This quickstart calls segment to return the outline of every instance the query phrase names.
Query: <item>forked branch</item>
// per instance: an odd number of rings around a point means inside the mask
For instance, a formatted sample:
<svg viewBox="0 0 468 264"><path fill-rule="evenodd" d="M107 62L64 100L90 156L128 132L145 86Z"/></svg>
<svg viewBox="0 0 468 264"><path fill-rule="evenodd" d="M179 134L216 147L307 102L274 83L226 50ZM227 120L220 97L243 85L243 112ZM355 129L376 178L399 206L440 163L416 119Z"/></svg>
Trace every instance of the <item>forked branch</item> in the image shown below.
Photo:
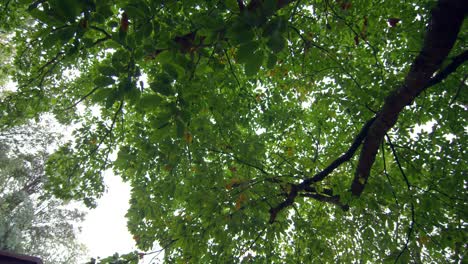
<svg viewBox="0 0 468 264"><path fill-rule="evenodd" d="M384 104L370 128L367 136L364 141L359 160L357 169L352 183L351 190L354 196L360 196L363 191L369 177L371 168L375 160L378 149L385 135L395 124L399 115L407 105L410 105L417 96L423 91L429 87L440 82L457 69L463 62L467 60L468 55L466 51L455 58L450 65L433 77L434 74L439 68L450 52L455 42L464 19L468 11L468 6L464 0L440 0L437 5L432 11L432 17L425 38L422 50L414 61L402 85L386 98Z"/></svg>
<svg viewBox="0 0 468 264"><path fill-rule="evenodd" d="M321 181L342 164L351 159L361 144L363 145L359 159L358 166L351 187L351 191L354 196L360 196L366 184L379 147L387 131L395 125L399 115L407 105L411 104L416 97L424 90L444 80L468 59L468 50L453 58L449 65L434 75L448 55L454 45L464 19L468 12L468 5L462 0L439 0L438 4L432 11L431 21L426 34L422 50L414 61L402 85L386 98L383 106L376 116L365 124L355 139L349 150L334 161L326 168L312 177L304 179L302 183L293 185L285 200L277 206L270 209L270 223L274 222L279 212L294 203L295 198L314 183ZM334 197L333 202L339 203ZM327 201L331 199L327 197Z"/></svg>

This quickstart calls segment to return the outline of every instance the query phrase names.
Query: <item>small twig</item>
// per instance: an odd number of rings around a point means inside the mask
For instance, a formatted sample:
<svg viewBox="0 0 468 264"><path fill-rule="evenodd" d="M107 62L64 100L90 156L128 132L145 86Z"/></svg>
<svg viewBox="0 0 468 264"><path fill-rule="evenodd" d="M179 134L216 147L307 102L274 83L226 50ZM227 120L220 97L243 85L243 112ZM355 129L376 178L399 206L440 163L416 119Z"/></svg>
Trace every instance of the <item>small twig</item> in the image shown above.
<svg viewBox="0 0 468 264"><path fill-rule="evenodd" d="M338 206L344 211L348 211L349 209L349 205L341 203L339 195L331 196L322 195L317 193L301 193L300 196L312 198L319 201L333 204Z"/></svg>
<svg viewBox="0 0 468 264"><path fill-rule="evenodd" d="M410 202L411 210L411 222L408 230L407 237L405 244L402 250L401 250L394 263L397 263L398 260L405 251L406 250L408 250L409 241L410 241L414 227L415 221L415 214L414 205L413 201ZM388 134L386 132L385 135L388 141L396 162L402 175L407 186L408 191L411 191L411 185L403 169L398 157L395 149Z"/></svg>
<svg viewBox="0 0 468 264"><path fill-rule="evenodd" d="M291 22L291 24L294 20L294 18L298 10L298 7L301 1L299 0L297 1L296 2L291 12L291 14L289 18L289 19Z"/></svg>
<svg viewBox="0 0 468 264"><path fill-rule="evenodd" d="M74 107L76 106L83 101L88 97L93 94L96 90L100 88L101 87L96 87L94 88L89 92L83 96L77 101L71 105L61 110L65 111L69 110Z"/></svg>
<svg viewBox="0 0 468 264"><path fill-rule="evenodd" d="M451 100L450 101L448 106L450 107L455 101L459 95L462 88L462 87L466 87L466 84L465 83L468 78L468 73L467 76L466 74L462 80L461 79L460 85L459 85L455 94Z"/></svg>
<svg viewBox="0 0 468 264"><path fill-rule="evenodd" d="M387 179L389 184L390 184L393 197L394 197L395 201L396 204L399 205L394 188L390 179L390 177L387 171L385 157L385 148L383 144L382 143L382 148L381 146L382 152L382 158L383 162L384 174L385 175Z"/></svg>
<svg viewBox="0 0 468 264"><path fill-rule="evenodd" d="M241 159L238 157L230 153L224 152L223 151L212 148L206 148L206 150L221 154L224 154L229 156L233 158L240 163L241 163L250 167L254 168L258 170L262 173L266 175L270 175L270 173L269 173L261 167L257 165L255 165L251 163Z"/></svg>
<svg viewBox="0 0 468 264"><path fill-rule="evenodd" d="M108 32L101 28L100 28L92 25L88 27L91 29L93 29L102 33L105 35L107 36L105 37L112 38L112 35L108 33Z"/></svg>
<svg viewBox="0 0 468 264"><path fill-rule="evenodd" d="M155 258L157 257L168 248L175 242L179 239L172 239L169 243L159 250L154 251L146 253L144 253L144 255L157 254L148 262L151 263L152 263Z"/></svg>
<svg viewBox="0 0 468 264"><path fill-rule="evenodd" d="M267 228L267 224L263 229L264 230L260 231L256 237L252 242L247 249L245 249L241 255L241 256L246 254L249 250L251 250L254 245L255 245L258 240L263 234Z"/></svg>
<svg viewBox="0 0 468 264"><path fill-rule="evenodd" d="M241 87L241 85L237 76L236 75L230 59L226 51L227 50L223 50L226 57L229 65L230 67L230 69L239 87Z"/></svg>
<svg viewBox="0 0 468 264"><path fill-rule="evenodd" d="M397 263L402 254L407 250L409 250L408 248L409 242L411 238L413 231L415 222L415 218L414 216L415 214L414 209L414 205L415 204L411 203L411 222L408 230L407 237L405 244L402 250L401 250L394 263Z"/></svg>
<svg viewBox="0 0 468 264"><path fill-rule="evenodd" d="M311 41L305 39L297 28L293 26L289 25L289 27L293 29L307 45L312 45L312 46L317 48L325 53L325 55L329 57L334 63L338 65L338 66L343 72L345 74L351 79L360 90L362 90L362 87L355 77L335 58L331 56L330 51L318 45Z"/></svg>
<svg viewBox="0 0 468 264"><path fill-rule="evenodd" d="M295 167L293 163L285 157L279 153L273 153L275 154L281 158L284 162L288 164L291 168L292 169L298 173L303 174L304 174L304 172L297 169Z"/></svg>
<svg viewBox="0 0 468 264"><path fill-rule="evenodd" d="M275 207L270 209L270 223L274 222L278 213L285 208L293 204L296 196L298 195L299 191L305 190L310 187L311 184L321 181L331 173L338 167L345 162L350 160L353 156L359 147L366 136L369 128L377 117L375 117L366 122L366 123L358 134L355 138L350 148L343 154L338 158L331 163L328 167L316 174L312 177L304 179L300 184L295 185L291 185L291 190L286 199L286 200L281 203Z"/></svg>
<svg viewBox="0 0 468 264"><path fill-rule="evenodd" d="M411 185L406 174L403 169L398 157L398 156L391 140L388 134L386 133L385 135L388 141L390 147L394 156L396 162L403 177L407 186L408 191L409 190L411 189Z"/></svg>
<svg viewBox="0 0 468 264"><path fill-rule="evenodd" d="M122 111L124 103L125 102L121 101L119 107L115 113L114 114L110 128L107 131L95 148L90 152L89 156L90 156L94 155L103 143L106 138L111 134L115 125L118 114Z"/></svg>

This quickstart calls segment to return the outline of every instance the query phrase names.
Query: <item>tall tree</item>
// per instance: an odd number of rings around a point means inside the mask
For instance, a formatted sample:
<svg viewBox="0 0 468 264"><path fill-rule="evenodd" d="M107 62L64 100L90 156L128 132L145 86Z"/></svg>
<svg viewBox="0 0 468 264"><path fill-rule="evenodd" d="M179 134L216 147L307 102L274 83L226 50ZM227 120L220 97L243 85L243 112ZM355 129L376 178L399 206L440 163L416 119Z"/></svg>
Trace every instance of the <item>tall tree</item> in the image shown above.
<svg viewBox="0 0 468 264"><path fill-rule="evenodd" d="M76 209L71 210L66 208L64 201L48 196L44 189L44 185L47 179L44 173L44 167L47 155L44 148L50 145L52 137L46 133L40 126L31 125L27 127L17 127L0 133L0 216L0 249L5 250L39 256L47 263L61 264L66 263L76 263L85 254L85 247L77 241L76 235L77 229L76 224L83 220L84 214Z"/></svg>
<svg viewBox="0 0 468 264"><path fill-rule="evenodd" d="M124 1L39 0L29 3L11 0L17 9L3 7L19 21L35 20L14 31L15 50L14 79L19 84L18 91L5 96L0 107L1 125L8 127L48 111L65 124L81 122L74 133L75 141L65 144L49 160L49 188L58 196L69 199L81 199L91 206L104 189L101 172L110 167L132 186L128 226L141 250L149 250L156 241L164 249L166 261L230 263L244 261L275 263L427 262L462 261L466 250L466 132L467 24L465 20L468 7L464 0L414 1L326 0Z"/></svg>

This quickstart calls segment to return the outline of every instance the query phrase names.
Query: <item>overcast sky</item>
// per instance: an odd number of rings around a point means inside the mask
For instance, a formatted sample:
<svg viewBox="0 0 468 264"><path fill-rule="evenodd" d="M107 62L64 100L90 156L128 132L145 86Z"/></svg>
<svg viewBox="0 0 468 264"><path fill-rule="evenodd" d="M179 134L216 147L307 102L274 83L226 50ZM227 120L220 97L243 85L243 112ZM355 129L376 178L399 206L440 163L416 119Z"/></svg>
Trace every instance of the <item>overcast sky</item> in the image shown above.
<svg viewBox="0 0 468 264"><path fill-rule="evenodd" d="M121 255L135 250L134 241L127 228L125 215L129 207L130 189L129 185L123 182L120 177L112 175L111 173L106 172L104 176L108 191L99 199L97 208L89 211L87 215L86 219L82 225L82 232L79 237L80 241L88 247L90 257L106 257L112 255L117 252Z"/></svg>
<svg viewBox="0 0 468 264"><path fill-rule="evenodd" d="M89 255L82 262L89 261L90 258L105 257L111 256L115 253L124 254L137 250L132 236L127 229L127 221L125 215L129 207L130 191L130 187L128 183L124 183L120 177L116 176L109 170L104 173L104 180L107 187L107 192L99 199L97 208L90 210L75 203L70 204L71 208L79 208L88 212L84 221L81 225L83 231L78 235L78 239L87 247ZM52 132L61 132L64 140L74 140L71 135L72 127L62 127L51 115L43 115L43 121L50 128ZM160 254L155 259L155 253L144 257L141 263L159 263L162 257ZM10 80L4 86L0 86L0 91L17 91L17 84ZM84 112L83 105L78 105L78 112ZM146 84L146 76L143 76L145 82Z"/></svg>
<svg viewBox="0 0 468 264"><path fill-rule="evenodd" d="M102 258L110 256L116 253L125 254L137 250L132 235L128 232L127 225L127 221L125 215L129 207L130 191L130 187L128 183L124 183L119 176L115 176L111 171L104 172L104 180L107 187L107 192L99 199L97 208L88 211L85 221L82 224L82 231L78 238L88 249L89 255L84 261L88 261L91 257L95 258L100 257ZM151 254L139 262L142 264L157 263L161 263L163 255Z"/></svg>

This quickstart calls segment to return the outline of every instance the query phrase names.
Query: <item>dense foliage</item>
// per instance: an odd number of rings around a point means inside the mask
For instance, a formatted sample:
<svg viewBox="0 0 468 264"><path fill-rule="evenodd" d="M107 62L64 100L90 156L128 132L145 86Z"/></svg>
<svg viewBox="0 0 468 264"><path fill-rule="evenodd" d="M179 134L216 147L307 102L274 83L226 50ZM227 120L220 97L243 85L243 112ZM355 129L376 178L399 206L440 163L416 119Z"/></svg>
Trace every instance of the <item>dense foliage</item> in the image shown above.
<svg viewBox="0 0 468 264"><path fill-rule="evenodd" d="M77 229L76 224L83 220L84 213L76 209L66 208L64 201L48 196L44 189L47 178L44 172L44 167L47 156L46 148L54 141L52 136L41 126L30 124L28 127L19 127L0 132L0 250L6 250L40 257L44 262L52 264L75 263L85 254L85 247L76 240Z"/></svg>
<svg viewBox="0 0 468 264"><path fill-rule="evenodd" d="M467 103L466 72L468 25L464 20L468 6L461 0L428 1L314 0L189 1L95 0L3 0L0 20L14 45L14 63L9 71L18 88L1 97L0 118L2 127L11 127L43 113L53 113L59 122L74 126L74 141L63 145L48 161L49 190L64 199L81 199L91 207L104 190L102 171L111 168L133 187L127 224L140 250L150 250L156 241L163 249L166 262L195 263L286 263L461 262L466 250L467 193L466 188L466 107Z"/></svg>

